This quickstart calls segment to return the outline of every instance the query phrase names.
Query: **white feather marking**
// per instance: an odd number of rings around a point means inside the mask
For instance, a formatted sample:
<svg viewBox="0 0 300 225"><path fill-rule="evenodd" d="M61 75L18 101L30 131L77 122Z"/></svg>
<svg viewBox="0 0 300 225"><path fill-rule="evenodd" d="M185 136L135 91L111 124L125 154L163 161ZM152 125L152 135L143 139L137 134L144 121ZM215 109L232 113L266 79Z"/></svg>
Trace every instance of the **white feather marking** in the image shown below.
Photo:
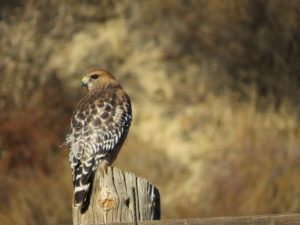
<svg viewBox="0 0 300 225"><path fill-rule="evenodd" d="M75 188L75 192L77 192L83 190L87 190L89 188L90 184L90 183L83 185L81 184L80 186L76 186Z"/></svg>

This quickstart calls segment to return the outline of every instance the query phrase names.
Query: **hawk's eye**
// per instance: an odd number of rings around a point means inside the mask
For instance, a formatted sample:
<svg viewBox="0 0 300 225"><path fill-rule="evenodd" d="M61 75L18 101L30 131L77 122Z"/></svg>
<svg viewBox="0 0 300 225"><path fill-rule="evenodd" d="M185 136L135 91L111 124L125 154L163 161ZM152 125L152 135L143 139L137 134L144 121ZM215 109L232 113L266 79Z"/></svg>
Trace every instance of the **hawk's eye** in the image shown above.
<svg viewBox="0 0 300 225"><path fill-rule="evenodd" d="M100 76L96 74L89 76L93 79L96 79Z"/></svg>

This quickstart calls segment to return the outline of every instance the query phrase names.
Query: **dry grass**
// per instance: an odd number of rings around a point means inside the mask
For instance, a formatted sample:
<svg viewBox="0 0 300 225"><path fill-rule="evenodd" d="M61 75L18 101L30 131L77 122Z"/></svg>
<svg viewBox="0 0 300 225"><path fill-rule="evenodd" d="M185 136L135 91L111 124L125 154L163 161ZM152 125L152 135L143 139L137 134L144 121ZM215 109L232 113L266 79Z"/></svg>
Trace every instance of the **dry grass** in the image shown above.
<svg viewBox="0 0 300 225"><path fill-rule="evenodd" d="M158 186L161 192L163 218L170 218L300 212L299 193L300 138L299 127L299 71L300 42L299 15L300 5L298 1L260 0L250 1L158 1L117 1L95 0L86 2L72 1L15 1L8 3L0 2L0 46L1 52L0 71L1 75L0 92L0 179L0 200L5 203L0 205L0 224L71 224L71 177L67 162L67 149L59 147L63 142L73 107L82 94L78 86L82 73L94 67L108 68L116 73L131 97L133 105L134 119L128 139L117 160L116 166L143 176Z"/></svg>
<svg viewBox="0 0 300 225"><path fill-rule="evenodd" d="M191 173L190 183L185 188L185 192L179 191L177 192L172 213L176 212L181 217L188 215L196 218L200 212L202 216L246 215L268 213L299 212L299 202L296 197L300 190L296 180L299 175L299 121L297 113L291 113L291 108L285 104L281 109L275 112L272 107L262 112L251 103L230 104L230 101L218 97L217 99L212 99L204 105L209 108L206 116L207 124L201 126L202 131L199 135L199 142L206 151L193 155L193 161L203 161L204 165L199 168L195 166ZM194 206L191 210L190 205ZM178 198L182 200L177 202Z"/></svg>

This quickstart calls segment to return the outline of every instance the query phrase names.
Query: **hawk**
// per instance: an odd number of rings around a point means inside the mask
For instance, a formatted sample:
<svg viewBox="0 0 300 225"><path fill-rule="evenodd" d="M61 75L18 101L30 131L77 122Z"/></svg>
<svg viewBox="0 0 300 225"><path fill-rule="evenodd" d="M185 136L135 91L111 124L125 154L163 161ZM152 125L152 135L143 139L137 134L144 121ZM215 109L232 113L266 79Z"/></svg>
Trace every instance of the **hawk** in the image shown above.
<svg viewBox="0 0 300 225"><path fill-rule="evenodd" d="M93 70L83 77L81 85L87 87L88 93L78 103L71 119L71 132L66 139L66 143L70 146L69 161L72 169L72 173L74 192L74 203L76 207L79 207L83 210L88 204L88 197L91 191L91 186L96 169L100 166L102 170L106 171L107 166L111 165L116 158L119 151L127 135L131 123L132 117L131 103L129 97L115 78L109 71L103 70Z"/></svg>

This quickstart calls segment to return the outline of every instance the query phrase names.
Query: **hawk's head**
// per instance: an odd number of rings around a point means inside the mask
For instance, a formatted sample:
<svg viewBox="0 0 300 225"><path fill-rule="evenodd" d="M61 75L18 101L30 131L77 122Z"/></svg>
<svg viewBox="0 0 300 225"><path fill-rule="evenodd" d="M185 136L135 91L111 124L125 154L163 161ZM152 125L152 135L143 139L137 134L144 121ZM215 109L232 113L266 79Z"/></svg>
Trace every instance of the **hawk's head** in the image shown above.
<svg viewBox="0 0 300 225"><path fill-rule="evenodd" d="M81 86L86 86L89 91L93 90L93 89L97 88L110 84L118 84L118 83L115 78L109 71L100 69L89 71L87 75L82 78Z"/></svg>

